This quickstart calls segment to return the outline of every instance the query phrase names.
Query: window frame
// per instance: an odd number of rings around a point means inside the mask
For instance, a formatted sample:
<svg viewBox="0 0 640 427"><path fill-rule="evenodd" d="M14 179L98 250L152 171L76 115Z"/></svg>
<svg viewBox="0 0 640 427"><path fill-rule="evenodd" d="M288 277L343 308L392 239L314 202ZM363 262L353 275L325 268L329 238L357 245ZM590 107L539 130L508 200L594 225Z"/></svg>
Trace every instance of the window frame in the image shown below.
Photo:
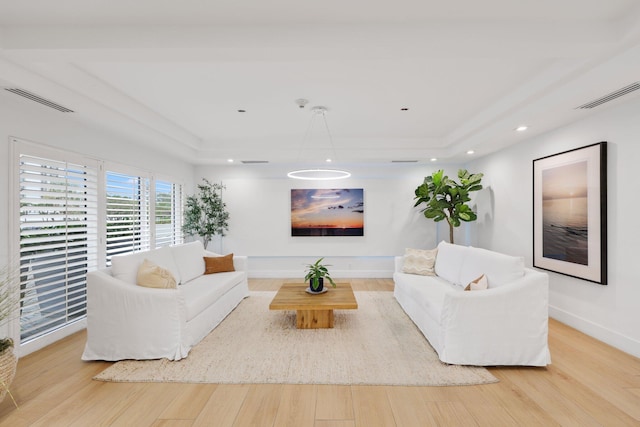
<svg viewBox="0 0 640 427"><path fill-rule="evenodd" d="M147 179L149 184L147 197L149 202L148 211L148 223L149 233L148 248L143 250L150 250L159 248L157 241L156 213L157 189L157 182L167 183L179 187L180 207L179 212L175 212L175 216L178 220L178 224L173 226L174 230L179 231L178 237L173 239L171 245L184 243L184 235L182 228L184 215L185 189L184 183L176 179L163 174L158 174L148 171L113 162L104 162L103 167L103 181L102 192L100 196L101 200L105 203L104 209L99 209L105 216L100 226L104 227L101 235L106 237L106 223L107 225L106 211L107 189L106 191L107 176L110 172L128 176ZM105 250L104 256L98 259L103 260L105 268L110 265L109 255L107 253L107 245L106 238L102 246Z"/></svg>
<svg viewBox="0 0 640 427"><path fill-rule="evenodd" d="M93 158L79 154L65 151L15 138L10 138L10 157L12 161L10 182L11 188L10 221L11 227L10 231L12 260L17 269L21 258L21 171L21 156L27 156L57 163L69 163L88 166L94 170L96 182L95 193L96 215L100 210L99 191L100 171L100 162ZM23 343L21 339L21 314L19 310L8 326L8 332L14 340L16 351L19 356L28 354L82 329L86 328L86 313L74 320L65 323L61 326ZM99 264L98 258L100 242L99 230L96 226L95 238L94 242L96 246L93 260L87 260L87 271L94 270ZM63 292L69 291L71 281L65 281ZM15 290L21 293L21 288ZM99 221L97 214L95 221ZM66 262L64 269L68 268Z"/></svg>

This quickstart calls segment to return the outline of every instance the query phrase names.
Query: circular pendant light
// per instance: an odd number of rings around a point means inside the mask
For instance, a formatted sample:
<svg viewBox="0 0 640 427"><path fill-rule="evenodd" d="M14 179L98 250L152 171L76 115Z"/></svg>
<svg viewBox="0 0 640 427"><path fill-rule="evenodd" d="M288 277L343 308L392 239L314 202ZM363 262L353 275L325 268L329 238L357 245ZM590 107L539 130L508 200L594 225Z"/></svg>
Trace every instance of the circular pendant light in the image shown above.
<svg viewBox="0 0 640 427"><path fill-rule="evenodd" d="M349 178L351 176L350 172L341 170L333 169L303 169L289 172L287 175L290 178L304 180L332 180Z"/></svg>
<svg viewBox="0 0 640 427"><path fill-rule="evenodd" d="M346 170L316 168L314 169L303 169L291 171L286 175L293 179L317 181L328 180L335 180L349 178L352 174ZM337 158L333 140L326 118L327 108L323 106L315 106L311 108L312 116L310 120L309 126L301 144L299 158L305 145L306 140L312 126L315 117L321 117L325 129L327 134L330 147L334 158ZM303 108L308 101L304 99L298 99L296 102L300 108ZM327 158L325 162L332 162L331 158Z"/></svg>

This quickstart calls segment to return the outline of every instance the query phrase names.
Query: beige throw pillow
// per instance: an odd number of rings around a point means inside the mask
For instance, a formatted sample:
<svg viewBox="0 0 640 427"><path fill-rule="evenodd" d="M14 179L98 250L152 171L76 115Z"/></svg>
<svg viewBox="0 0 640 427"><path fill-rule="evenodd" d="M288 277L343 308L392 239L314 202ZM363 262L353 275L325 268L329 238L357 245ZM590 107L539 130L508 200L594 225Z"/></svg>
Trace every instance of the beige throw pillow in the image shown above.
<svg viewBox="0 0 640 427"><path fill-rule="evenodd" d="M165 269L146 259L143 262L140 266L137 273L137 285L145 287L163 289L174 289L177 287L175 278L169 270Z"/></svg>
<svg viewBox="0 0 640 427"><path fill-rule="evenodd" d="M435 274L434 267L437 254L437 248L430 250L426 250L406 248L403 263L403 273L430 276L434 276Z"/></svg>
<svg viewBox="0 0 640 427"><path fill-rule="evenodd" d="M488 287L488 281L487 277L483 274L481 276L472 281L466 286L464 290L467 291L486 290Z"/></svg>
<svg viewBox="0 0 640 427"><path fill-rule="evenodd" d="M233 261L233 253L224 256L212 257L203 257L205 262L205 274L210 274L224 272L231 272L235 271Z"/></svg>

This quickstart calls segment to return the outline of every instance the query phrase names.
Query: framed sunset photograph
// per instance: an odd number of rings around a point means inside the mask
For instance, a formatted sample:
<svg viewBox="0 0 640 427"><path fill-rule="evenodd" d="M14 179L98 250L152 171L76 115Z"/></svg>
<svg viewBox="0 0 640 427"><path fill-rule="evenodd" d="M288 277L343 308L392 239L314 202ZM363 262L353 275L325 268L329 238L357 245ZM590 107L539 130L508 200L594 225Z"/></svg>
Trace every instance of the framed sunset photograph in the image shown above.
<svg viewBox="0 0 640 427"><path fill-rule="evenodd" d="M364 189L291 189L291 236L364 236Z"/></svg>
<svg viewBox="0 0 640 427"><path fill-rule="evenodd" d="M534 234L533 239L534 267L540 268L605 285L607 281L607 252L606 141L533 160L533 204Z"/></svg>

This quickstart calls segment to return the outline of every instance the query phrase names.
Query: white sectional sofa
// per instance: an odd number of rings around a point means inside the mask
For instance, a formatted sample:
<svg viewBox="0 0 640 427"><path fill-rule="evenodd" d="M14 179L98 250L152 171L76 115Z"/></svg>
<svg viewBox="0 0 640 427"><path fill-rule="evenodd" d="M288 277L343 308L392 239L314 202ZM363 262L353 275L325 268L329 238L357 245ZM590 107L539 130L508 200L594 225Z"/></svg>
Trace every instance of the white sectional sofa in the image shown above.
<svg viewBox="0 0 640 427"><path fill-rule="evenodd" d="M216 256L216 254L205 251L200 241L121 256L113 256L112 267L88 273L87 278L87 342L81 359L86 360L159 359L179 360L187 356L191 348L200 341L211 331L249 294L247 278L247 257L233 256L234 271L204 275L205 269L204 256ZM170 271L178 284L176 289L155 289L136 285L136 273L145 258Z"/></svg>
<svg viewBox="0 0 640 427"><path fill-rule="evenodd" d="M396 266L394 276L395 286L394 295L404 310L426 337L444 363L482 366L513 365L544 366L551 363L548 345L548 274L525 268L523 259L486 250L440 242L435 262L435 275L420 275L403 273L403 257L395 257ZM465 291L466 285L483 274L488 278L488 289Z"/></svg>

